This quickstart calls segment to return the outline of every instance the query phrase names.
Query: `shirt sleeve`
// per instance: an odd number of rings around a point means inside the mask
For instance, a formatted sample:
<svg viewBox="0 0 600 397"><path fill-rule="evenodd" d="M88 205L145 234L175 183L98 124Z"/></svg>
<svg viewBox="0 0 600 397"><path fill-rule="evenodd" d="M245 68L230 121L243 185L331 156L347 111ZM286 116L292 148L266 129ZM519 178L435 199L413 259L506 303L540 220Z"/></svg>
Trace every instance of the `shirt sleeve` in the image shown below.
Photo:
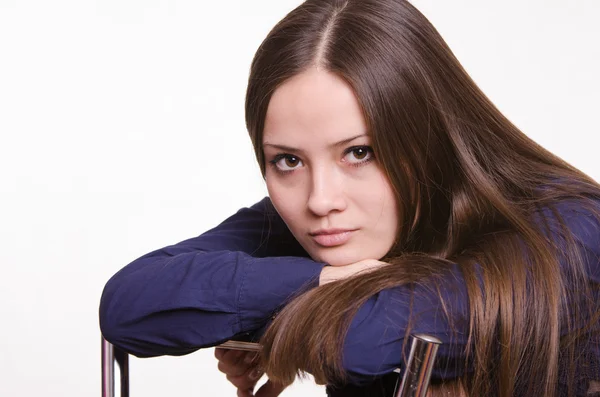
<svg viewBox="0 0 600 397"><path fill-rule="evenodd" d="M427 334L441 340L432 374L434 378L454 378L461 375L459 371L463 369L459 364L464 360L469 328L469 314L468 299L465 282L458 265L450 265L443 279L434 286L426 282L415 285L412 293L404 286L382 290L364 303L351 322L344 344L343 353L343 365L349 376L349 383L357 385L365 385L382 376L404 366L404 359L409 351L402 351L407 329L410 329L410 334ZM444 299L439 299L438 290Z"/></svg>
<svg viewBox="0 0 600 397"><path fill-rule="evenodd" d="M269 199L265 198L250 208L243 208L216 227L199 236L149 253L133 261L113 276L106 284L101 299L99 313L101 330L104 337L116 346L139 357L148 357L162 355L183 355L204 347L214 346L226 340L249 333L263 326L280 307L298 291L318 286L319 276L324 264L312 261L291 234L283 221L277 214Z"/></svg>
<svg viewBox="0 0 600 397"><path fill-rule="evenodd" d="M349 383L357 385L367 385L376 378L403 367L404 358L402 350L406 330L410 320L412 334L422 333L437 337L442 343L439 348L432 374L433 379L451 379L462 375L464 368L463 364L466 352L469 327L469 306L465 280L458 264L450 265L442 280L438 282L436 288L426 281L414 287L412 298L406 286L386 289L373 296L362 305L352 321L344 343L343 354L343 366L350 376ZM572 233L582 258L589 283L600 285L600 225L590 212L575 200L566 200L554 207L561 216L568 230ZM559 226L551 210L543 207L535 221L545 220L550 227L550 239ZM594 356L596 361L600 360L600 350L597 345L590 345L588 353ZM475 264L476 274L481 274L481 266ZM600 201L594 201L594 205L600 210ZM572 284L567 284L567 288L575 288ZM564 271L566 266L561 259L561 263ZM439 298L438 292L444 299ZM580 306L585 303L577 302Z"/></svg>

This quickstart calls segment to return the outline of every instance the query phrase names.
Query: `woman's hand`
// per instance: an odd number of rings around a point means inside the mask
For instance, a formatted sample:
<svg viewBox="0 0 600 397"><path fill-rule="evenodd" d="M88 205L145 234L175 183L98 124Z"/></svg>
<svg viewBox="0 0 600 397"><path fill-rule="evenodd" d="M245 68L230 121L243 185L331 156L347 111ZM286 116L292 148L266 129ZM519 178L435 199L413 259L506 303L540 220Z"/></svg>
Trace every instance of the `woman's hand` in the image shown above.
<svg viewBox="0 0 600 397"><path fill-rule="evenodd" d="M260 388L254 395L254 389L258 381L264 373L258 366L258 356L256 352L251 352L239 350L215 348L215 357L219 360L218 369L225 374L227 379L238 389L237 394L238 397L278 397L285 388L268 380Z"/></svg>
<svg viewBox="0 0 600 397"><path fill-rule="evenodd" d="M352 264L341 266L325 266L322 270L320 276L319 285L323 285L335 281L351 277L362 272L369 272L390 264L373 259L367 259Z"/></svg>
<svg viewBox="0 0 600 397"><path fill-rule="evenodd" d="M254 389L258 381L265 373L258 367L258 353L232 349L215 348L215 357L219 360L218 369L226 375L227 379L238 389L237 394L238 397L276 397L280 395L285 388L269 380L263 384L255 394ZM324 267L320 275L320 285L350 277L363 272L369 272L389 264L373 259L367 259L352 264L341 266L328 266Z"/></svg>

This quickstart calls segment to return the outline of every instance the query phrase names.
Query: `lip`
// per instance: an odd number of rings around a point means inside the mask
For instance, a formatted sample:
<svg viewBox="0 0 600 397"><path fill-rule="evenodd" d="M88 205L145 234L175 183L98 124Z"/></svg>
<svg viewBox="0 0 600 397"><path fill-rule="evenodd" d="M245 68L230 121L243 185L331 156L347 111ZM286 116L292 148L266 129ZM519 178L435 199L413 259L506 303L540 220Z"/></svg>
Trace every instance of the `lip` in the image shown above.
<svg viewBox="0 0 600 397"><path fill-rule="evenodd" d="M320 245L325 247L329 247L338 246L344 244L351 238L352 234L357 229L322 229L310 234L315 242Z"/></svg>
<svg viewBox="0 0 600 397"><path fill-rule="evenodd" d="M311 236L324 235L337 234L357 230L355 229L347 229L337 228L333 228L331 229L319 229L313 232L309 233Z"/></svg>

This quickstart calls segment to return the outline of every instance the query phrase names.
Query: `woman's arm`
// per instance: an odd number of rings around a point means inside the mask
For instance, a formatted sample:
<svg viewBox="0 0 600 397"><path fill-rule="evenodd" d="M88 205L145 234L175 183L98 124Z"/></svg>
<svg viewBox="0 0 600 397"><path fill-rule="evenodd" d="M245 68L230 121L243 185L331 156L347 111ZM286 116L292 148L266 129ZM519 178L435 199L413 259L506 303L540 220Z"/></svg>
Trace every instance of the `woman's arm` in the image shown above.
<svg viewBox="0 0 600 397"><path fill-rule="evenodd" d="M436 284L445 302L441 301L436 290L426 283L416 285L412 301L406 287L386 289L373 296L362 306L352 321L344 342L343 355L343 366L348 372L352 384L363 385L399 367L404 360L401 351L409 318L414 321L410 333L425 333L439 338L444 343L439 347L437 364L433 370L433 377L439 379L451 379L461 375L464 367L458 364L464 362L469 328L469 316L468 297L463 276L458 265L451 265L441 283ZM597 287L593 290L597 295L600 282L600 224L592 216L589 210L581 206L578 200L566 200L555 206L567 229L572 233L583 262L588 281ZM559 226L557 220L550 209L544 208L539 215L538 220L546 220L551 231L548 238L556 239L553 233ZM600 362L600 350L596 344L588 347L597 362ZM571 302L570 306L577 304L584 310L589 310L582 298L582 302ZM561 266L565 269L568 265L561 259ZM600 200L595 203L600 211ZM568 284L566 288L575 288ZM452 325L447 319L452 318Z"/></svg>
<svg viewBox="0 0 600 397"><path fill-rule="evenodd" d="M263 326L277 309L299 290L317 286L320 273L324 265L311 260L293 237L272 206L269 199L265 198L254 206L242 209L219 225L197 237L149 253L135 260L113 276L105 286L100 303L100 325L103 336L110 342L130 353L140 357L187 354L200 348L213 346L232 337L248 333Z"/></svg>
<svg viewBox="0 0 600 397"><path fill-rule="evenodd" d="M443 281L436 284L445 301L441 301L433 285L426 283L416 285L412 295L406 287L391 288L383 290L372 297L361 306L351 323L343 346L343 368L348 371L351 384L365 385L377 378L401 367L407 356L403 356L402 349L407 329L412 334L422 333L439 338L444 343L439 347L437 365L433 369L433 378L450 379L460 376L463 368L455 364L463 362L467 343L469 324L468 299L464 279L457 265L450 265Z"/></svg>

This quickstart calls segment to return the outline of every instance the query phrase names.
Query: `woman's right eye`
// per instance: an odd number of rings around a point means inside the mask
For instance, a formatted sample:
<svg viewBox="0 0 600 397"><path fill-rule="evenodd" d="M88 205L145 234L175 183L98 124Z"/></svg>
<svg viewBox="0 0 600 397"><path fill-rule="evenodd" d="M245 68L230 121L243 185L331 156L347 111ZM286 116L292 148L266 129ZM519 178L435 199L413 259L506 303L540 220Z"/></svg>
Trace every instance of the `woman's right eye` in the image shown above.
<svg viewBox="0 0 600 397"><path fill-rule="evenodd" d="M290 172L299 167L303 162L297 157L293 155L285 154L278 155L272 160L270 162L276 169L277 171L282 172Z"/></svg>

